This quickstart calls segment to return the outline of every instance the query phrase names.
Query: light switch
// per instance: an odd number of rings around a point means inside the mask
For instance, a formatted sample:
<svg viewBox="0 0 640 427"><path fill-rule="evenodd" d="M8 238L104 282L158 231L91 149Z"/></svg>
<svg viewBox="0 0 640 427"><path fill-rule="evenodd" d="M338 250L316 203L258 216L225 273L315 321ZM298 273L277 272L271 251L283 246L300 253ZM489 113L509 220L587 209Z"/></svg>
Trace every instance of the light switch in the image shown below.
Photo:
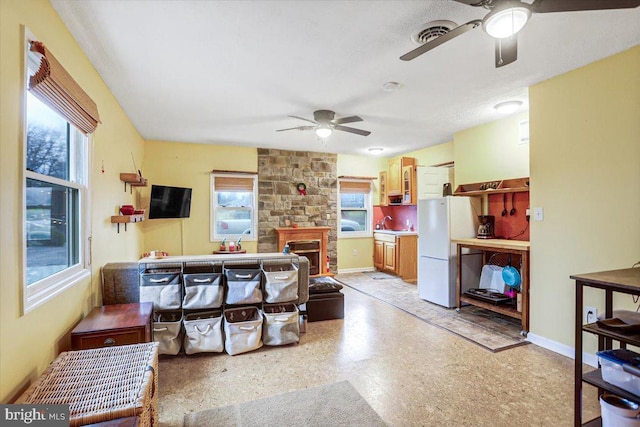
<svg viewBox="0 0 640 427"><path fill-rule="evenodd" d="M534 214L534 220L537 221L543 221L544 217L544 209L541 207L535 207L533 208Z"/></svg>

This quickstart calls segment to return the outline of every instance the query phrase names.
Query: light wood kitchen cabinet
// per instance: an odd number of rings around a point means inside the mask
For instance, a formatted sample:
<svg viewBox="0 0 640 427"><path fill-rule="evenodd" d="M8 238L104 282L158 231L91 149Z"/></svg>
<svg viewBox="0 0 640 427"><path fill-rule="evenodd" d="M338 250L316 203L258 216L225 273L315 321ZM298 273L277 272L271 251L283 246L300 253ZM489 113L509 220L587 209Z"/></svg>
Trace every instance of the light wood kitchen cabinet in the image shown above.
<svg viewBox="0 0 640 427"><path fill-rule="evenodd" d="M415 205L417 201L416 177L415 170L415 166L403 166L402 169L402 186L403 190L402 203L404 205Z"/></svg>
<svg viewBox="0 0 640 427"><path fill-rule="evenodd" d="M407 157L392 158L388 163L387 182L387 196L402 196L403 192L402 179L402 173L403 167L410 166L415 166L415 158Z"/></svg>
<svg viewBox="0 0 640 427"><path fill-rule="evenodd" d="M374 232L374 266L379 270L389 272L400 276L404 281L415 283L417 279L417 235L413 234L403 234L401 235L378 232Z"/></svg>
<svg viewBox="0 0 640 427"><path fill-rule="evenodd" d="M379 240L374 240L374 267L379 270L383 270L384 264L384 242Z"/></svg>
<svg viewBox="0 0 640 427"><path fill-rule="evenodd" d="M379 177L379 205L382 206L387 206L388 204L387 193L387 172L385 171L381 171Z"/></svg>

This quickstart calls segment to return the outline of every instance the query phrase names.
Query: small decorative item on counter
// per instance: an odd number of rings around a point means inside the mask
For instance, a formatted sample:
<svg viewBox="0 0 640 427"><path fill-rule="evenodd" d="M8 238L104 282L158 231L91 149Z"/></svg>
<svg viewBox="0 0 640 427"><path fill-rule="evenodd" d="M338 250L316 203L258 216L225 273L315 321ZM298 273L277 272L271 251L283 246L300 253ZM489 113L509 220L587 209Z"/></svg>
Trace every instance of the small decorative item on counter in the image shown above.
<svg viewBox="0 0 640 427"><path fill-rule="evenodd" d="M298 224L297 223L293 223L292 226L292 228L298 228Z"/></svg>
<svg viewBox="0 0 640 427"><path fill-rule="evenodd" d="M284 220L285 225L286 227L290 227L291 225L291 223L290 218L289 220L288 218Z"/></svg>
<svg viewBox="0 0 640 427"><path fill-rule="evenodd" d="M298 190L300 195L306 195L306 184L302 183L298 183L297 186L297 190Z"/></svg>
<svg viewBox="0 0 640 427"><path fill-rule="evenodd" d="M134 214L135 210L134 206L132 205L121 205L120 209L120 213L123 215L130 215Z"/></svg>
<svg viewBox="0 0 640 427"><path fill-rule="evenodd" d="M375 228L376 230L380 230L381 228L380 223L376 223Z"/></svg>
<svg viewBox="0 0 640 427"><path fill-rule="evenodd" d="M241 244L241 242L242 238L240 237L236 243L236 250L240 251L242 249Z"/></svg>
<svg viewBox="0 0 640 427"><path fill-rule="evenodd" d="M223 239L220 244L220 249L221 251L225 251L226 250L225 241L226 243L226 238L223 238Z"/></svg>
<svg viewBox="0 0 640 427"><path fill-rule="evenodd" d="M290 252L290 248L288 244L285 244L284 248L283 249L283 254L289 254Z"/></svg>
<svg viewBox="0 0 640 427"><path fill-rule="evenodd" d="M234 251L236 250L235 243L232 241L230 241L229 244L229 251L233 252Z"/></svg>

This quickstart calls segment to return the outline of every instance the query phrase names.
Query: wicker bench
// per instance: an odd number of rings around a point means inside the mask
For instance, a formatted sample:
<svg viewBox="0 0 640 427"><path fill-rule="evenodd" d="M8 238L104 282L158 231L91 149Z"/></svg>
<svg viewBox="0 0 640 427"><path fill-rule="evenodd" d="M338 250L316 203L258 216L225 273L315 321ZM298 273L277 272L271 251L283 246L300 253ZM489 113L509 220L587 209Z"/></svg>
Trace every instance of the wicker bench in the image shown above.
<svg viewBox="0 0 640 427"><path fill-rule="evenodd" d="M80 426L128 417L137 417L139 427L153 427L157 425L157 401L158 343L145 343L86 350L63 352L56 358L38 380L32 384L16 403L29 404L68 404L70 408L70 427Z"/></svg>

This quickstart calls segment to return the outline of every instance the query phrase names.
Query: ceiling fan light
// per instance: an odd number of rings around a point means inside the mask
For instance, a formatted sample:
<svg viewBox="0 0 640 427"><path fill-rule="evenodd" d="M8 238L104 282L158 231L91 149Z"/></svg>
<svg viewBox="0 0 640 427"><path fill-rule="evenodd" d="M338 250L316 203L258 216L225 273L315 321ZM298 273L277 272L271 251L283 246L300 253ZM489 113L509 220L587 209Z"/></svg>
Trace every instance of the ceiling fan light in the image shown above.
<svg viewBox="0 0 640 427"><path fill-rule="evenodd" d="M324 138L328 137L332 134L332 130L329 126L325 125L320 125L315 129L316 135L320 138Z"/></svg>
<svg viewBox="0 0 640 427"><path fill-rule="evenodd" d="M511 37L519 32L526 24L531 15L531 11L528 5L519 2L510 6L507 2L505 7L496 8L483 18L482 26L485 32L491 36L499 39Z"/></svg>
<svg viewBox="0 0 640 427"><path fill-rule="evenodd" d="M515 112L519 109L522 104L522 101L514 100L510 101L507 101L499 103L495 105L494 104L494 109L500 113L505 114L510 114Z"/></svg>

